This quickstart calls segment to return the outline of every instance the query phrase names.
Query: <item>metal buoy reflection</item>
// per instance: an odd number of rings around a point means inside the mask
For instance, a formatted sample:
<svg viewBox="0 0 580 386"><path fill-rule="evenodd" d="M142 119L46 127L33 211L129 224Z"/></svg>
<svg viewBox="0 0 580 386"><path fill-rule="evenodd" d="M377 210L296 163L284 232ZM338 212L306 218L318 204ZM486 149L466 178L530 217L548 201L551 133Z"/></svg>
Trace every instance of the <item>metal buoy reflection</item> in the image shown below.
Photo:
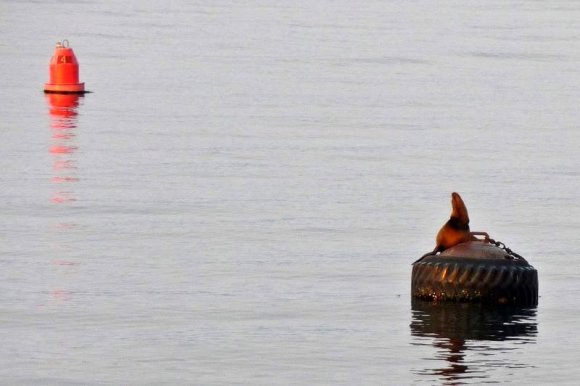
<svg viewBox="0 0 580 386"><path fill-rule="evenodd" d="M481 378L485 379L488 369L485 364L472 360L466 360L467 355L475 352L475 345L479 353L483 353L488 357L493 355L504 340L509 349L504 351L521 349L521 344L534 343L537 332L536 309L507 306L488 306L480 304L466 303L436 303L414 299L412 303L412 321L410 327L412 336L419 338L423 341L427 340L437 350L436 359L443 359L446 363L446 367L420 370L416 372L423 375L436 376L443 383L453 384L468 379ZM511 366L526 367L525 364L514 362ZM517 346L512 344L517 341ZM513 361L518 361L516 356Z"/></svg>

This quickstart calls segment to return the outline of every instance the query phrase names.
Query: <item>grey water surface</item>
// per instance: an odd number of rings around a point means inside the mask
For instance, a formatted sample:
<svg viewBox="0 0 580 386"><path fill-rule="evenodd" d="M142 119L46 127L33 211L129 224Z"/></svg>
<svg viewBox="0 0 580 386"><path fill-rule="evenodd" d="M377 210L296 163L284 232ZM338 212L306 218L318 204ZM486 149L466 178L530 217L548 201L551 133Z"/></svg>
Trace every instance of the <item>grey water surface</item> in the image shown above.
<svg viewBox="0 0 580 386"><path fill-rule="evenodd" d="M0 0L0 183L0 385L234 385L577 384L580 373L580 289L578 256L580 168L580 3L576 1L247 1L18 1ZM525 257L539 270L540 296L537 308L517 309L411 303L410 293L411 262L434 247L434 235L450 214L450 192L460 191L470 211L472 230L485 231ZM81 78L91 92L83 97L45 96L42 91L55 42L67 38L79 61Z"/></svg>

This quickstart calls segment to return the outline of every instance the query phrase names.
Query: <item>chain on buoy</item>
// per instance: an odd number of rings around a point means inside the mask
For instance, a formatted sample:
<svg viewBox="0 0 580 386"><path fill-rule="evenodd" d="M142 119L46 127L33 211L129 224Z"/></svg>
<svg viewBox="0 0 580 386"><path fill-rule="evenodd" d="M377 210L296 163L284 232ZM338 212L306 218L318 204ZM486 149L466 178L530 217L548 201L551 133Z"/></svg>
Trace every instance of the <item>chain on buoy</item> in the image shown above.
<svg viewBox="0 0 580 386"><path fill-rule="evenodd" d="M79 65L73 50L69 47L69 43L66 39L61 42L57 42L54 53L51 59L49 69L49 82L44 84L44 93L73 93L82 94L86 92L84 83L79 82Z"/></svg>

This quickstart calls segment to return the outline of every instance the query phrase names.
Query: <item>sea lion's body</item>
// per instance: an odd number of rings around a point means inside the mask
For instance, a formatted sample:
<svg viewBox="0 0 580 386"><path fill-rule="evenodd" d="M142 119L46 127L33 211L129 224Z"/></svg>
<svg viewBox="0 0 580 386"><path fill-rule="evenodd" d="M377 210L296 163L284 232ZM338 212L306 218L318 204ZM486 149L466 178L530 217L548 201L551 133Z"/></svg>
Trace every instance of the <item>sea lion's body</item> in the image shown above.
<svg viewBox="0 0 580 386"><path fill-rule="evenodd" d="M453 192L451 201L452 207L450 218L437 233L436 241L436 245L433 251L428 253L421 257L418 261L427 256L436 254L461 243L477 239L474 235L482 235L488 237L487 233L483 232L471 232L469 225L469 218L466 206L458 193Z"/></svg>

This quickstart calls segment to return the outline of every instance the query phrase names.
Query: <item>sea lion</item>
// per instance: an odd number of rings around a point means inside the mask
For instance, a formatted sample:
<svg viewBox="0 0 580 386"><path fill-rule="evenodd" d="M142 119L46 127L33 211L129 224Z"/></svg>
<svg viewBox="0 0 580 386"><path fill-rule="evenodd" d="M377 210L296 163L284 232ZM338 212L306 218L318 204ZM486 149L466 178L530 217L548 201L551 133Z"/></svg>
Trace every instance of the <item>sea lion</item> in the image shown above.
<svg viewBox="0 0 580 386"><path fill-rule="evenodd" d="M453 192L451 196L452 211L449 219L438 232L436 238L436 245L434 250L422 256L417 262L427 256L436 254L461 243L477 239L475 235L485 236L486 239L490 238L486 232L471 232L469 225L469 218L467 209L459 193Z"/></svg>

